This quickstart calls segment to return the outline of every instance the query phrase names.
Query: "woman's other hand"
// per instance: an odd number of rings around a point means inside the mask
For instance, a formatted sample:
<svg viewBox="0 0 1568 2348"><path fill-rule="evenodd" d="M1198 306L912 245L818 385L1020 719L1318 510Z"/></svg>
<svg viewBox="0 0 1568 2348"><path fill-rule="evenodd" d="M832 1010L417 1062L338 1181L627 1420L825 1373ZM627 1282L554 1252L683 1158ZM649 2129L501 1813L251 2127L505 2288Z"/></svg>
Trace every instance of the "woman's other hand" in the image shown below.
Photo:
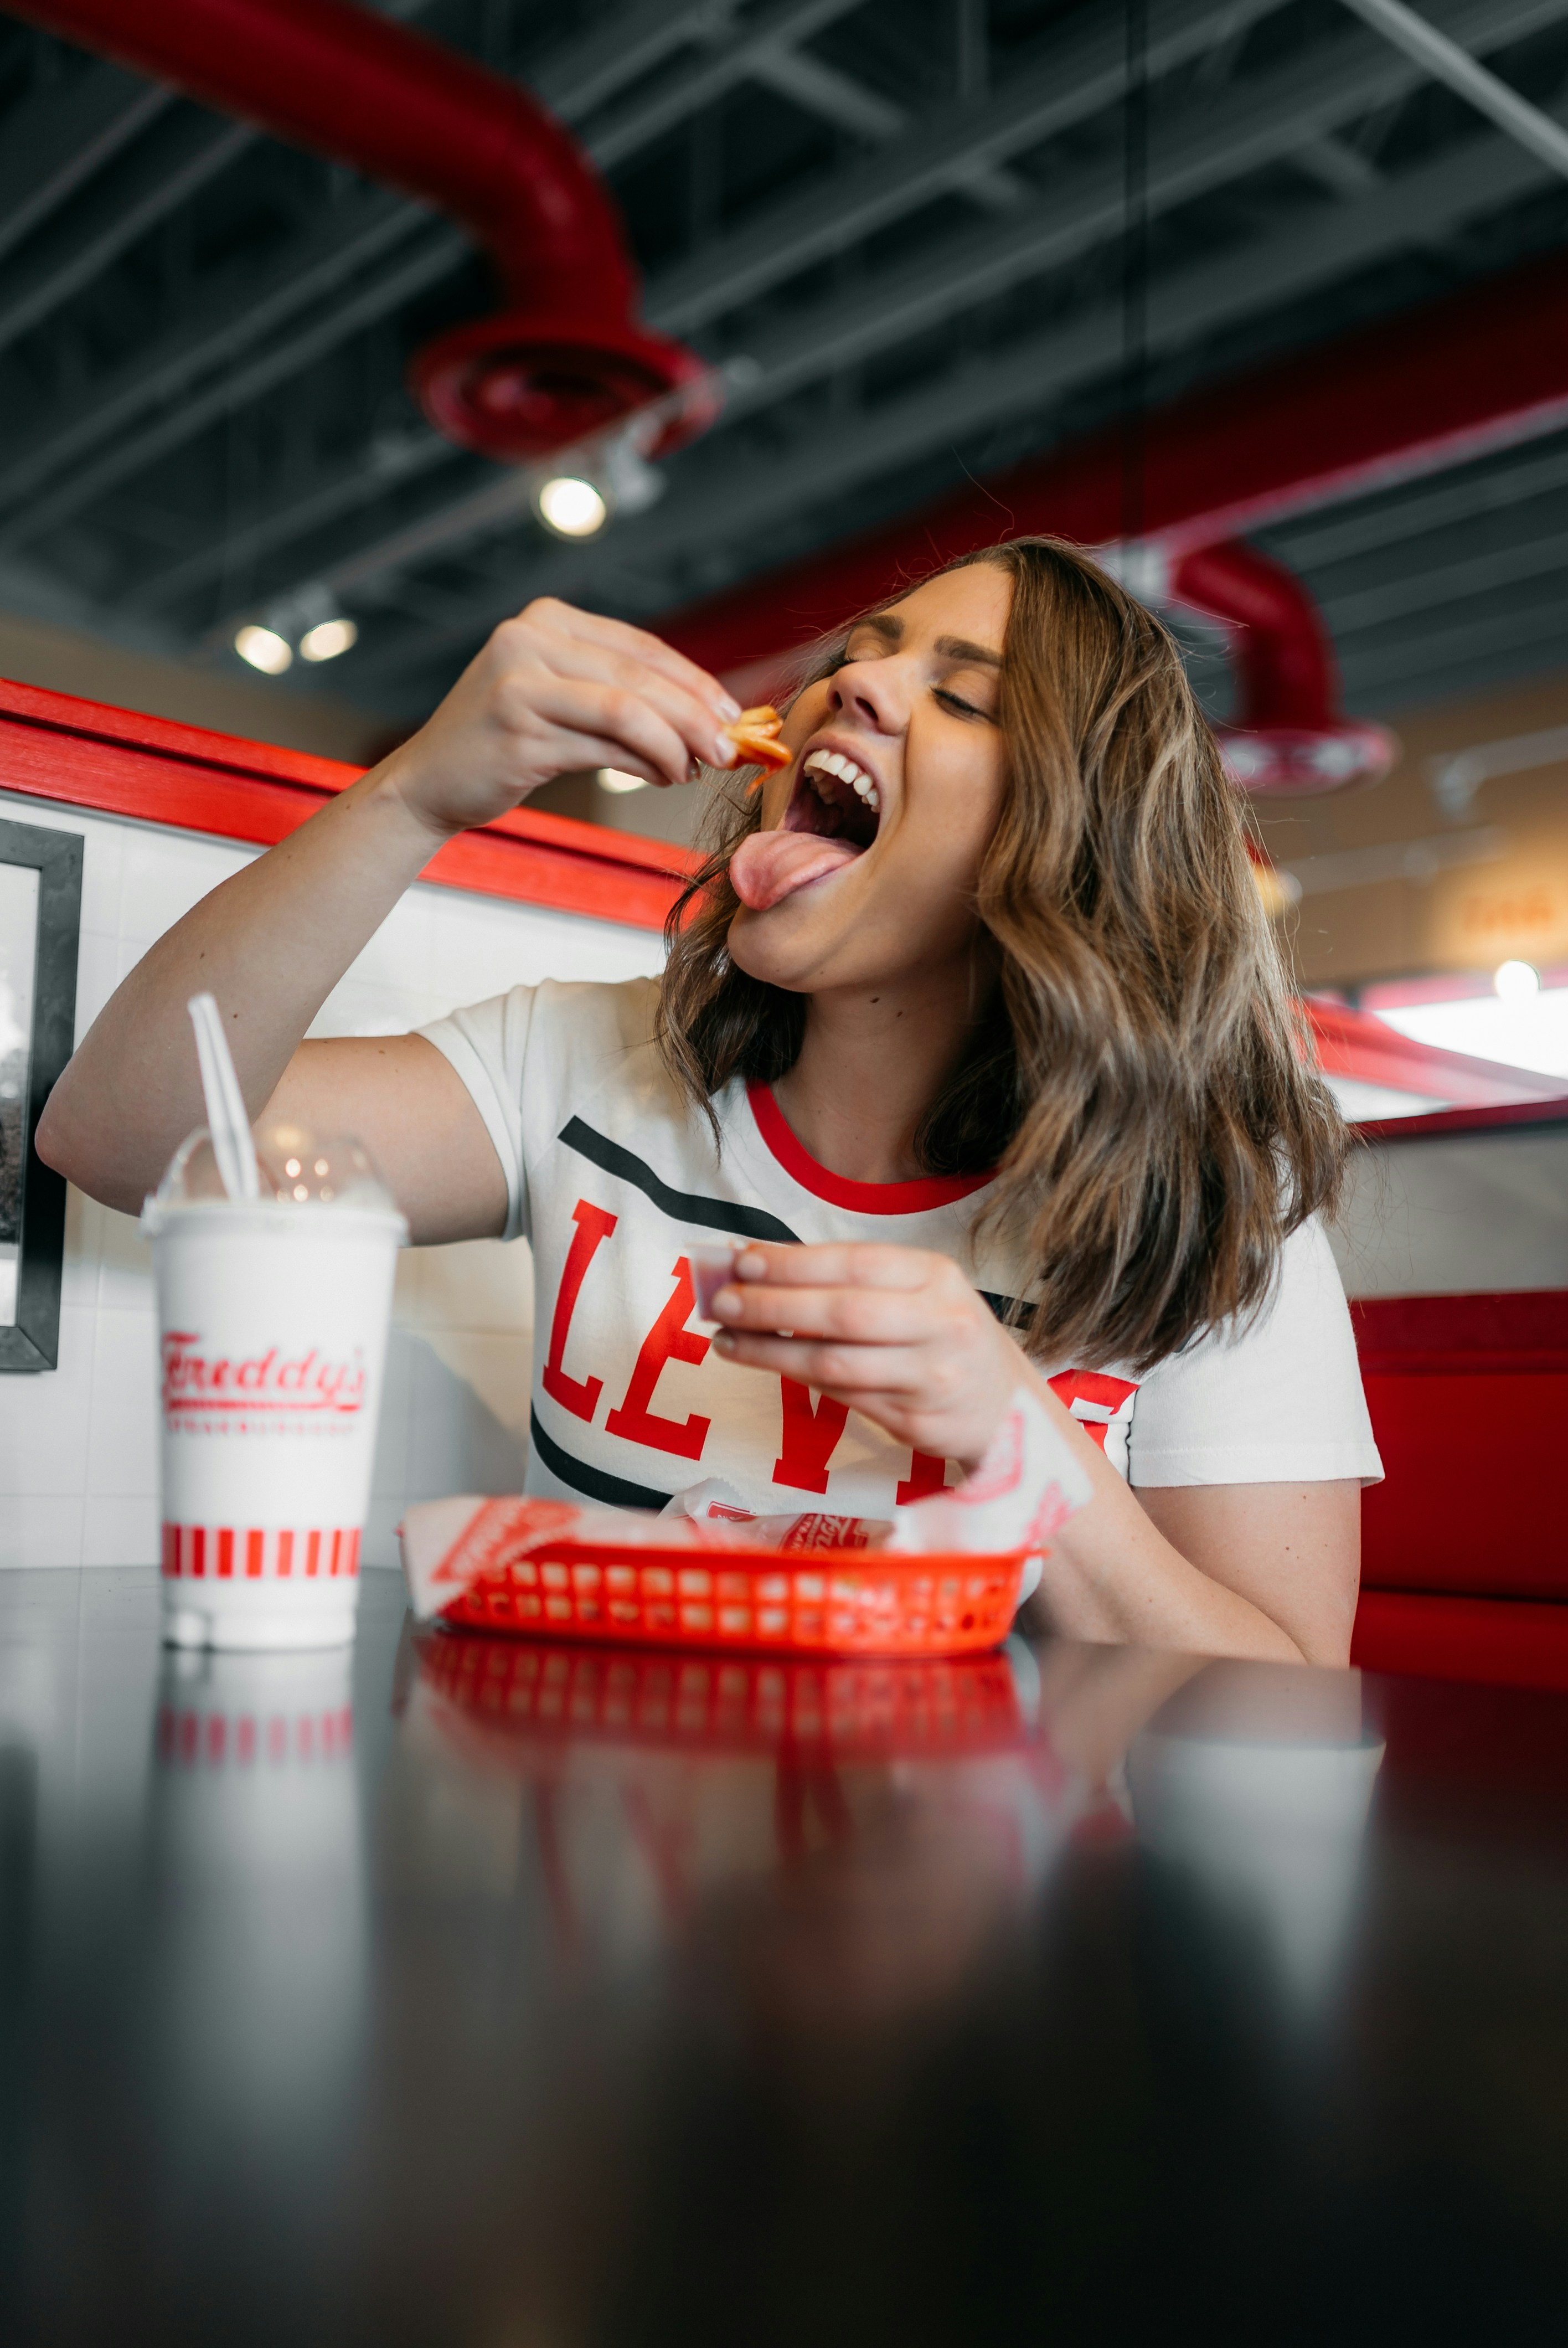
<svg viewBox="0 0 1568 2348"><path fill-rule="evenodd" d="M985 1454L1027 1369L1017 1347L954 1262L945 1255L891 1244L848 1243L811 1246L748 1246L737 1252L734 1277L713 1299L713 1316L723 1324L714 1346L729 1358L779 1374L847 1403L900 1443L972 1469Z"/></svg>
<svg viewBox="0 0 1568 2348"><path fill-rule="evenodd" d="M437 837L493 819L514 807L538 785L564 772L611 766L661 786L686 781L697 760L727 766L732 752L719 733L740 707L714 678L659 639L635 627L544 597L499 626L425 725L384 762L378 774Z"/></svg>

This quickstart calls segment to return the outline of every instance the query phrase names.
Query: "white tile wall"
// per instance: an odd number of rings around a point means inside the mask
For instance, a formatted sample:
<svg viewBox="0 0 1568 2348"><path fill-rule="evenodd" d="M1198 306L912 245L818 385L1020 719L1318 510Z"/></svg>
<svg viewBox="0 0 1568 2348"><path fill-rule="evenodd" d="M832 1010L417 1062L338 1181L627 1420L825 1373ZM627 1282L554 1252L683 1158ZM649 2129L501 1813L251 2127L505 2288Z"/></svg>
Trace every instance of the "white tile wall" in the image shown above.
<svg viewBox="0 0 1568 2348"><path fill-rule="evenodd" d="M72 1191L68 1209L59 1370L0 1377L0 1566L146 1564L157 1561L156 1356L149 1255L132 1221ZM526 1455L532 1312L531 1267L526 1245L487 1241L405 1252L400 1262L366 1556L370 1563L395 1563L393 1527L410 1500L459 1489L518 1489ZM618 979L657 970L663 951L657 934L431 886L417 886L391 914L324 1005L313 1035L402 1033L459 1004L546 977ZM196 901L258 852L240 846L0 793L0 815L83 836L85 853L77 1036L141 953Z"/></svg>

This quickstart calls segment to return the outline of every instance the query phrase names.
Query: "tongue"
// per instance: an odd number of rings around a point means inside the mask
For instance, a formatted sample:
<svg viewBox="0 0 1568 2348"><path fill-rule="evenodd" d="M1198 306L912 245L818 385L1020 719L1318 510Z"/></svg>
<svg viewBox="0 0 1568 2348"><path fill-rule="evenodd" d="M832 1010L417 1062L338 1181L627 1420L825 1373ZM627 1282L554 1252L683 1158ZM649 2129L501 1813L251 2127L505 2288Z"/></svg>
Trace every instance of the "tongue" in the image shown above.
<svg viewBox="0 0 1568 2348"><path fill-rule="evenodd" d="M854 860L862 850L847 840L800 831L771 830L751 834L738 846L729 867L731 880L743 903L752 910L764 911L809 883Z"/></svg>

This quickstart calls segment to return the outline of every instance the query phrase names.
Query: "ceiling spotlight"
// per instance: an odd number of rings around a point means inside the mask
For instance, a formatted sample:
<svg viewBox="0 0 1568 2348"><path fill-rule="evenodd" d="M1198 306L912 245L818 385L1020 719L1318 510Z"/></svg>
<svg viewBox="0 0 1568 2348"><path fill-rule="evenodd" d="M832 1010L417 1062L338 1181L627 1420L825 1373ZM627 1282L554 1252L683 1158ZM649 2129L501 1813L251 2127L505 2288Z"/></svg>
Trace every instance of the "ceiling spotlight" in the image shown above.
<svg viewBox="0 0 1568 2348"><path fill-rule="evenodd" d="M234 650L251 666L268 675L280 675L292 664L293 652L287 639L272 628L253 623L241 626L234 636Z"/></svg>
<svg viewBox="0 0 1568 2348"><path fill-rule="evenodd" d="M545 479L537 489L534 501L539 518L553 533L569 539L585 539L599 533L608 519L609 509L606 498L591 481L579 476L562 474Z"/></svg>
<svg viewBox="0 0 1568 2348"><path fill-rule="evenodd" d="M318 663L333 659L349 651L357 641L358 628L354 620L343 615L323 620L308 629L300 640L299 650L301 656L308 662Z"/></svg>
<svg viewBox="0 0 1568 2348"><path fill-rule="evenodd" d="M600 768L597 775L598 783L602 789L614 794L629 793L646 788L647 778L611 768Z"/></svg>
<svg viewBox="0 0 1568 2348"><path fill-rule="evenodd" d="M1507 960L1500 965L1493 975L1493 989L1498 997L1506 1002L1519 1002L1539 994L1541 983L1539 973L1533 966L1521 960Z"/></svg>

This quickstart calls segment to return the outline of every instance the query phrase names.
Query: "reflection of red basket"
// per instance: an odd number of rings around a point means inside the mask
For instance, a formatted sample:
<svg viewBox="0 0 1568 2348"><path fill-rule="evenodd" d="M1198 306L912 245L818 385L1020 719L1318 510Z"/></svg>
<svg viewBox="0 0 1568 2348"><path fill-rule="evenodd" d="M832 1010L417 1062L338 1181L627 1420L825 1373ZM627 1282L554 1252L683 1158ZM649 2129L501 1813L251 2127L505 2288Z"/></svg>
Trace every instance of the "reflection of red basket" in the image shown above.
<svg viewBox="0 0 1568 2348"><path fill-rule="evenodd" d="M530 1743L540 1737L736 1753L795 1748L840 1760L938 1757L1009 1749L1030 1741L1009 1663L995 1653L946 1661L822 1662L702 1657L497 1640L436 1632L419 1641L420 1676L477 1725Z"/></svg>
<svg viewBox="0 0 1568 2348"><path fill-rule="evenodd" d="M464 1626L550 1636L753 1653L910 1656L963 1653L994 1647L1007 1635L1019 1598L1021 1556L910 1555L865 1550L726 1550L704 1556L687 1548L611 1547L563 1541L483 1568L442 1612L443 1619Z"/></svg>

